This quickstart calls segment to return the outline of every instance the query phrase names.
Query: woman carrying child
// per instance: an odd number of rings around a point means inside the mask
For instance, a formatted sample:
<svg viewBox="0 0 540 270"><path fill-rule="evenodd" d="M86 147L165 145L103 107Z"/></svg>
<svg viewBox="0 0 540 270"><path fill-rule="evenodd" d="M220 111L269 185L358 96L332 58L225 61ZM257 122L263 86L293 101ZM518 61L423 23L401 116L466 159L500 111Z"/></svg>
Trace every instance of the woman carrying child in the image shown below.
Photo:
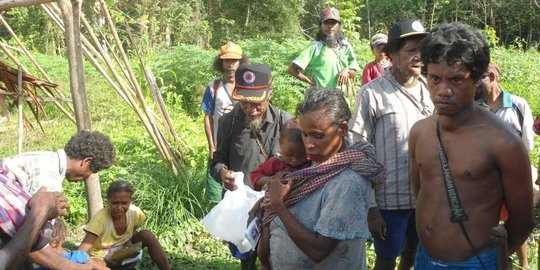
<svg viewBox="0 0 540 270"><path fill-rule="evenodd" d="M300 128L308 158L314 162L311 167L295 171L285 175L279 174L273 177L267 184L267 195L261 205L266 209L263 216L263 224L269 224L270 238L269 242L272 268L279 269L366 269L365 240L370 237L367 221L367 214L371 185L383 183L386 173L385 167L376 161L372 145L362 142L349 146L346 140L351 113L342 93L336 89L315 88L309 92L305 100L298 108Z"/></svg>

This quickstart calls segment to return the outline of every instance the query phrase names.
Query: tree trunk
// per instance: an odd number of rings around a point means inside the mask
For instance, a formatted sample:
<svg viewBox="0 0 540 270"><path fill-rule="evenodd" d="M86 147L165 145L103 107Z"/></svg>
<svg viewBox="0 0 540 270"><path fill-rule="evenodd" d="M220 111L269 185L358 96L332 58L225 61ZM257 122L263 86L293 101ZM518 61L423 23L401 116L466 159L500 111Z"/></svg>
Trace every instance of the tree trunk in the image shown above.
<svg viewBox="0 0 540 270"><path fill-rule="evenodd" d="M91 125L88 105L85 88L84 75L84 70L81 46L80 31L80 11L82 0L57 0L58 4L62 12L65 29L66 44L68 53L68 57L71 91L78 131L87 130L91 130ZM98 174L92 174L85 182L86 197L88 205L88 217L92 216L103 207Z"/></svg>
<svg viewBox="0 0 540 270"><path fill-rule="evenodd" d="M171 46L171 32L170 27L171 26L167 25L165 27L165 44L166 48L170 48Z"/></svg>

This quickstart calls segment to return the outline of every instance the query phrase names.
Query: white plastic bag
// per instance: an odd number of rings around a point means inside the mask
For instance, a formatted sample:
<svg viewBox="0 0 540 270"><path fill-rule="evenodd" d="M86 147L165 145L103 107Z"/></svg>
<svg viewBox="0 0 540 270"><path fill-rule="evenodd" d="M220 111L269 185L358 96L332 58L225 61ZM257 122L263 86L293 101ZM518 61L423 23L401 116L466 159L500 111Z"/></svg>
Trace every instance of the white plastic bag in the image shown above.
<svg viewBox="0 0 540 270"><path fill-rule="evenodd" d="M264 196L264 191L258 192L253 190L248 186L243 183L244 177L243 172L234 172L233 177L238 188L234 191L226 191L224 197L204 218L202 222L205 227L213 236L232 243L236 245L240 252L244 253L254 248L245 237L247 226L248 212L258 200Z"/></svg>

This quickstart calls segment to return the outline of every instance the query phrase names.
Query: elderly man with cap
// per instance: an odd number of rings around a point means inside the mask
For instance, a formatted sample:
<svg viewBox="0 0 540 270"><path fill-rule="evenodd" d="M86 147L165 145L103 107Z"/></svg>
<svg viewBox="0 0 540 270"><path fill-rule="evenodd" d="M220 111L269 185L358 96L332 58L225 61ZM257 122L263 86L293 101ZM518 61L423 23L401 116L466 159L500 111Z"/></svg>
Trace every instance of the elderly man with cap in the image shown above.
<svg viewBox="0 0 540 270"><path fill-rule="evenodd" d="M220 48L220 53L214 58L213 65L213 69L224 75L212 81L206 87L200 108L204 113L204 126L209 148L209 164L211 161L216 147L218 124L219 120L223 114L231 111L236 102L232 98L232 91L235 86L235 75L236 71L241 64L248 62L248 57L236 43L229 42ZM206 184L206 197L213 202L219 202L221 199L222 187L207 173Z"/></svg>
<svg viewBox="0 0 540 270"><path fill-rule="evenodd" d="M418 240L415 228L415 198L409 182L409 174L408 139L409 131L414 123L431 115L433 111L433 106L425 80L421 75L422 63L419 51L420 43L427 33L421 23L417 20L410 19L397 22L390 30L388 36L388 42L384 49L387 53L392 63L391 69L381 77L377 78L361 88L356 98L355 109L349 127L353 141L366 140L374 145L378 161L386 165L388 174L385 184L374 189L368 216L368 223L374 240L376 256L375 269L394 269L396 258L401 255L399 269L406 269L412 267L416 248Z"/></svg>
<svg viewBox="0 0 540 270"><path fill-rule="evenodd" d="M345 40L341 25L340 15L338 10L329 7L323 10L320 16L319 23L319 31L316 37L316 41L312 42L290 65L288 71L291 75L313 86L326 87L335 88L339 86L346 86L349 79L353 79L360 68L356 59L352 46ZM310 70L312 76L310 77L303 73L306 69Z"/></svg>
<svg viewBox="0 0 540 270"><path fill-rule="evenodd" d="M499 67L495 62L490 62L486 73L482 76L479 87L482 90L479 102L486 104L488 108L512 128L521 138L529 152L533 149L534 141L533 121L532 112L526 100L501 89L498 82L501 72ZM520 265L524 269L529 269L528 256L528 244L526 240L519 249L517 253ZM504 207L500 218L504 220L508 217L506 209ZM537 169L533 167L533 172Z"/></svg>
<svg viewBox="0 0 540 270"><path fill-rule="evenodd" d="M370 40L370 47L375 58L372 62L368 63L364 68L362 78L362 85L366 84L372 80L379 77L383 75L385 68L389 67L390 63L387 58L386 53L382 51L384 47L387 43L387 35L379 33L372 36Z"/></svg>
<svg viewBox="0 0 540 270"><path fill-rule="evenodd" d="M222 184L225 189L234 191L237 187L232 174L235 170L244 173L244 184L253 188L248 178L249 174L268 158L279 152L279 136L281 128L286 121L292 118L290 114L269 104L272 94L272 77L270 67L265 64L242 64L236 72L236 85L232 93L232 99L238 101L230 113L223 115L219 122L217 137L217 148L214 154L211 166L212 177ZM249 254L238 254L237 258L241 259L242 269L255 269L256 253Z"/></svg>

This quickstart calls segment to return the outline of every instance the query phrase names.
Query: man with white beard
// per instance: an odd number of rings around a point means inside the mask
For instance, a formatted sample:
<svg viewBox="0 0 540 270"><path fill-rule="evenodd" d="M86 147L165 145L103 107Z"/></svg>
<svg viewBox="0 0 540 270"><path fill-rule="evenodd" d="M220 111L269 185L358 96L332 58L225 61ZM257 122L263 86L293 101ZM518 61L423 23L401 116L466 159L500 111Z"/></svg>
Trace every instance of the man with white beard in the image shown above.
<svg viewBox="0 0 540 270"><path fill-rule="evenodd" d="M279 134L283 124L293 117L289 114L269 104L272 94L272 77L270 67L265 64L241 64L236 73L236 84L231 97L238 102L230 113L224 114L219 121L217 137L217 148L213 155L211 170L212 177L222 184L223 188L229 190L235 190L237 186L232 175L236 171L244 172L244 184L253 188L249 179L249 173L255 169L268 158L275 155L279 152ZM242 254L235 254L235 249L231 247L234 257L241 259L242 269L255 269L256 253Z"/></svg>
<svg viewBox="0 0 540 270"><path fill-rule="evenodd" d="M354 79L360 69L353 50L352 46L345 40L341 25L341 21L339 11L333 8L328 7L320 14L319 21L319 31L316 37L316 41L312 42L289 66L288 73L302 81L314 86L334 88L339 88L342 86L346 86L349 79ZM310 77L303 73L306 69L311 73Z"/></svg>

